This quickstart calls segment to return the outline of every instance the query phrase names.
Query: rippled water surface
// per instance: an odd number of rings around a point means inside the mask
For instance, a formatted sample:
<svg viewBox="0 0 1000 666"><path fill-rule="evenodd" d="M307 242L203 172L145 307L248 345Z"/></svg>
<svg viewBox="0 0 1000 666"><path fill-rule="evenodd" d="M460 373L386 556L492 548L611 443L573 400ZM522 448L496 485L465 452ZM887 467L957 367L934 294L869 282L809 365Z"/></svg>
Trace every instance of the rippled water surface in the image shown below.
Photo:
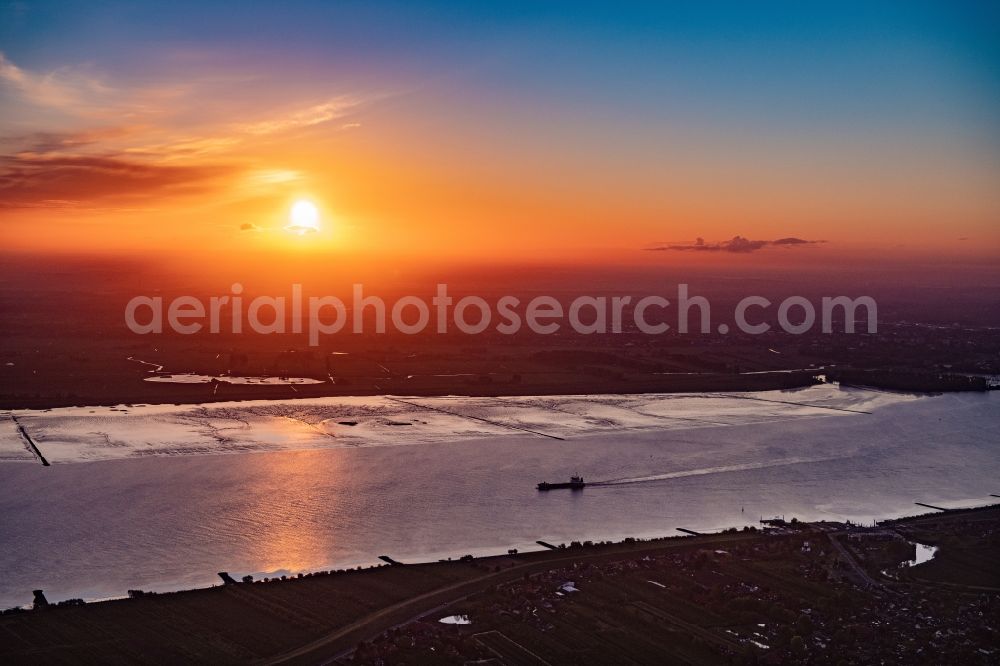
<svg viewBox="0 0 1000 666"><path fill-rule="evenodd" d="M551 541L676 533L674 528L709 529L755 522L762 516L864 520L920 511L913 501L949 506L982 503L1000 490L1000 396L995 393L916 397L821 388L736 395L513 398L364 399L274 403L240 403L227 407L83 409L15 413L53 464L46 468L34 461L12 428L0 433L0 607L30 602L32 589L43 588L50 599L115 597L130 589L171 589L216 583L215 572L227 570L235 574L290 572L377 563L381 553L402 560L532 548L536 538ZM599 484L580 491L536 492L536 482L564 480L577 471Z"/></svg>

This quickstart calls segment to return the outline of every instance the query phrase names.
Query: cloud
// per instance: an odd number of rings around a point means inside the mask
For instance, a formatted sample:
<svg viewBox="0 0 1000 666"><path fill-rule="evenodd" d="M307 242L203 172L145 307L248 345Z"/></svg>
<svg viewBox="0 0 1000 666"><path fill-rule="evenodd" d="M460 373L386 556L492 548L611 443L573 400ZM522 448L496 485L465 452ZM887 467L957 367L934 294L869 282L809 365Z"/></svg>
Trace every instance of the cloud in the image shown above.
<svg viewBox="0 0 1000 666"><path fill-rule="evenodd" d="M723 242L721 246L725 251L739 253L749 253L760 249L768 244L768 241L754 240L750 240L740 236L735 236L731 240Z"/></svg>
<svg viewBox="0 0 1000 666"><path fill-rule="evenodd" d="M131 197L138 203L140 195L172 196L215 188L218 200L243 200L287 189L305 176L294 169L272 167L257 151L274 135L331 122L331 132L361 125L346 115L379 96L342 94L311 98L312 103L298 104L293 99L289 110L248 105L238 93L228 102L225 85L233 85L236 93L246 88L246 73L235 72L220 76L179 80L149 79L154 82L133 87L114 80L114 87L86 64L36 72L19 66L0 51L0 98L5 112L0 120L0 208L25 207L101 207ZM209 91L218 102L205 109L201 102ZM251 107L260 115L240 118Z"/></svg>
<svg viewBox="0 0 1000 666"><path fill-rule="evenodd" d="M239 138L228 136L202 137L194 137L183 136L161 143L152 143L134 147L126 148L125 152L137 157L147 156L165 160L181 160L198 158L202 156L221 153L236 147L243 141Z"/></svg>
<svg viewBox="0 0 1000 666"><path fill-rule="evenodd" d="M125 199L139 195L185 194L203 190L232 175L234 167L221 165L211 166L179 166L142 163L117 156L54 156L29 153L19 154L0 158L0 201L3 208L79 205L106 199Z"/></svg>
<svg viewBox="0 0 1000 666"><path fill-rule="evenodd" d="M824 241L811 241L798 238L794 237L789 237L787 238L783 238L772 241L771 244L776 245L799 245L820 243Z"/></svg>
<svg viewBox="0 0 1000 666"><path fill-rule="evenodd" d="M704 239L699 237L692 243L658 243L645 249L652 251L662 251L666 250L702 252L723 252L743 254L750 253L769 247L791 247L816 244L826 242L819 240L806 240L794 237L788 237L775 240L752 240L738 235L729 240L713 243L706 243Z"/></svg>
<svg viewBox="0 0 1000 666"><path fill-rule="evenodd" d="M22 153L53 156L73 154L77 154L91 146L126 137L136 129L123 126L121 127L107 127L71 132L40 131L22 135L0 137L0 146L8 153Z"/></svg>
<svg viewBox="0 0 1000 666"><path fill-rule="evenodd" d="M211 112L201 108L200 102L208 92L218 95L220 86L232 84L236 93L246 87L246 74L233 73L221 81L218 77L186 78L181 82L157 79L155 83L138 86L111 86L87 64L64 67L47 72L31 71L19 66L0 51L0 92L4 92L6 111L1 127L31 126L44 117L51 123L57 118L62 130L72 126L66 124L116 123L125 118L131 126L144 128L145 141L134 150L155 153L168 152L181 158L230 149L258 137L319 125L349 115L362 105L386 95L331 94L320 101L282 111L262 109L263 119L253 117L234 122L249 106L235 102L214 104ZM338 129L349 129L360 126L358 122L343 122ZM198 115L187 114L189 109L199 109Z"/></svg>
<svg viewBox="0 0 1000 666"><path fill-rule="evenodd" d="M257 122L240 124L236 126L238 130L253 135L267 135L320 124L346 115L363 102L358 98L347 96L341 96L313 106L282 116Z"/></svg>
<svg viewBox="0 0 1000 666"><path fill-rule="evenodd" d="M240 225L240 231L261 231L264 229L256 224L250 223L244 223Z"/></svg>
<svg viewBox="0 0 1000 666"><path fill-rule="evenodd" d="M97 77L79 68L62 68L43 74L30 72L16 65L0 52L0 82L6 87L17 90L23 100L33 105L70 111L79 112L89 108L100 99L112 96L115 91L106 85Z"/></svg>

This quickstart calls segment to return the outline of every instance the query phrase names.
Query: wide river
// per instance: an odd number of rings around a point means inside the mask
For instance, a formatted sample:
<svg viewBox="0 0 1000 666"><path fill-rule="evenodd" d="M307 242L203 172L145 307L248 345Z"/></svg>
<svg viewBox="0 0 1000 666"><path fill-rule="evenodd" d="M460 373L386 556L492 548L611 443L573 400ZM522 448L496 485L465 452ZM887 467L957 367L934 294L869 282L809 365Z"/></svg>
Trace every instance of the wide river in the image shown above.
<svg viewBox="0 0 1000 666"><path fill-rule="evenodd" d="M130 589L166 590L215 584L217 571L266 575L374 564L382 553L406 561L534 548L536 538L551 542L674 534L678 526L700 531L747 524L772 516L863 521L923 511L913 501L949 506L983 504L1000 491L1000 393L917 396L825 386L790 391L729 394L476 398L351 398L181 406L22 410L5 417L0 435L0 608L30 603L32 589L44 589L49 599L118 597ZM536 482L564 480L576 471L601 484L579 491L536 492ZM44 467L27 445L18 424L52 465Z"/></svg>

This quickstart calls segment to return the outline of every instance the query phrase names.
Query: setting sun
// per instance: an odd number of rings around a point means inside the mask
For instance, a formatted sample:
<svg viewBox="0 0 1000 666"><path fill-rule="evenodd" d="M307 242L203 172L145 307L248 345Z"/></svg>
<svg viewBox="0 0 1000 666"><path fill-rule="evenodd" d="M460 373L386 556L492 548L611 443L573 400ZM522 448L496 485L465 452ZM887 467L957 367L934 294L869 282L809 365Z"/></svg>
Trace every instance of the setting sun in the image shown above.
<svg viewBox="0 0 1000 666"><path fill-rule="evenodd" d="M286 228L287 230L300 235L313 232L318 232L320 227L319 222L319 213L317 207L311 202L307 200L300 200L293 205L290 212L290 223Z"/></svg>

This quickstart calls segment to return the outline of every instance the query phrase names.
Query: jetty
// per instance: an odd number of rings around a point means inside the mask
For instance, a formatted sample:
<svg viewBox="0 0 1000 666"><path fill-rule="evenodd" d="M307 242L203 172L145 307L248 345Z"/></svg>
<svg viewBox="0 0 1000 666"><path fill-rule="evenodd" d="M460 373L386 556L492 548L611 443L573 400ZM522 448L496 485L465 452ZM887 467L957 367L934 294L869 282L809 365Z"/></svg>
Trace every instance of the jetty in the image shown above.
<svg viewBox="0 0 1000 666"><path fill-rule="evenodd" d="M395 560L387 555L381 555L377 558L391 565L403 566L403 563Z"/></svg>
<svg viewBox="0 0 1000 666"><path fill-rule="evenodd" d="M15 424L20 437L30 452L40 461L43 466L50 466L50 464L38 448L22 424L18 420L14 414L10 414L10 417Z"/></svg>

